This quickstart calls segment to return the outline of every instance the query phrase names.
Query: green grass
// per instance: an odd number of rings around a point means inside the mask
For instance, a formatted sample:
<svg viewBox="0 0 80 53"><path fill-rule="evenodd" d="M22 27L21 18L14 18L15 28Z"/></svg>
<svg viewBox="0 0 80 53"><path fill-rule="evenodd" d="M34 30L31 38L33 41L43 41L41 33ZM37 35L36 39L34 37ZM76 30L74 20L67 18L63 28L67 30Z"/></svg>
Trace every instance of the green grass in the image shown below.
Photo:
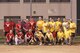
<svg viewBox="0 0 80 53"><path fill-rule="evenodd" d="M77 36L76 39L80 40L80 36Z"/></svg>
<svg viewBox="0 0 80 53"><path fill-rule="evenodd" d="M5 38L1 38L0 36L0 40L3 40Z"/></svg>
<svg viewBox="0 0 80 53"><path fill-rule="evenodd" d="M0 41L1 40L5 39L5 37L0 37Z"/></svg>
<svg viewBox="0 0 80 53"><path fill-rule="evenodd" d="M3 44L5 41L5 37L0 37L0 44Z"/></svg>
<svg viewBox="0 0 80 53"><path fill-rule="evenodd" d="M80 42L80 36L76 36L74 40L74 42Z"/></svg>

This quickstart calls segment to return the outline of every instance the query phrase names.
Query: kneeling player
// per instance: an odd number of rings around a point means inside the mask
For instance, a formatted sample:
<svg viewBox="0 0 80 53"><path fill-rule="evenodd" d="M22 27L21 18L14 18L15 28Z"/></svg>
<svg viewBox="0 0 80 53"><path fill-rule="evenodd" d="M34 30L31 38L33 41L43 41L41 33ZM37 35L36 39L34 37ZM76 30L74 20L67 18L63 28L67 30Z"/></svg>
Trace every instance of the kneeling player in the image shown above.
<svg viewBox="0 0 80 53"><path fill-rule="evenodd" d="M62 30L63 29L59 29L58 34L57 32L58 39L58 43L63 45L64 43L64 34Z"/></svg>
<svg viewBox="0 0 80 53"><path fill-rule="evenodd" d="M6 34L6 40L7 44L13 45L14 41L14 35L11 29L10 32Z"/></svg>
<svg viewBox="0 0 80 53"><path fill-rule="evenodd" d="M15 37L15 45L22 44L24 42L23 33L21 31L17 33Z"/></svg>
<svg viewBox="0 0 80 53"><path fill-rule="evenodd" d="M51 44L49 45L53 44L54 38L53 39L53 35L48 29L48 33L47 31L45 38L45 43L47 44Z"/></svg>
<svg viewBox="0 0 80 53"><path fill-rule="evenodd" d="M31 29L29 29L29 30L25 35L25 43L29 44L34 43L34 37Z"/></svg>
<svg viewBox="0 0 80 53"><path fill-rule="evenodd" d="M44 36L45 35L41 34L43 33L38 30L37 29L35 33L34 36L35 34L36 43L40 45L42 45L42 43L44 39L43 40Z"/></svg>

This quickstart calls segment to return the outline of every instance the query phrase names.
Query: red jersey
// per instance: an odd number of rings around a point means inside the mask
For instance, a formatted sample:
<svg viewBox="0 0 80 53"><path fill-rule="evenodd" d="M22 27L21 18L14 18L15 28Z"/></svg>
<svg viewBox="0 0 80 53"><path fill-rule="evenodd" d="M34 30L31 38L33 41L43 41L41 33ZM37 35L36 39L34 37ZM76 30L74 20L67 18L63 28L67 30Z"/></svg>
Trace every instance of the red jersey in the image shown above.
<svg viewBox="0 0 80 53"><path fill-rule="evenodd" d="M7 33L6 36L7 39L6 40L7 42L14 38L14 34L12 33Z"/></svg>
<svg viewBox="0 0 80 53"><path fill-rule="evenodd" d="M16 26L16 33L18 33L21 29L21 24L17 23Z"/></svg>
<svg viewBox="0 0 80 53"><path fill-rule="evenodd" d="M23 33L18 32L20 33L17 34L18 38L22 38L23 40L24 36L23 38Z"/></svg>
<svg viewBox="0 0 80 53"><path fill-rule="evenodd" d="M57 34L57 32L52 32L54 38L56 38Z"/></svg>
<svg viewBox="0 0 80 53"><path fill-rule="evenodd" d="M23 27L24 27L26 32L27 31L30 29L31 25L28 21Z"/></svg>
<svg viewBox="0 0 80 53"><path fill-rule="evenodd" d="M15 25L15 23L11 21L11 28L14 29Z"/></svg>
<svg viewBox="0 0 80 53"><path fill-rule="evenodd" d="M33 33L32 32L28 32L27 31L26 36L32 38L33 37Z"/></svg>
<svg viewBox="0 0 80 53"><path fill-rule="evenodd" d="M36 23L34 20L30 20L31 28L33 31L35 29Z"/></svg>
<svg viewBox="0 0 80 53"><path fill-rule="evenodd" d="M4 22L4 28L5 32L8 32L13 29L11 27L11 22Z"/></svg>

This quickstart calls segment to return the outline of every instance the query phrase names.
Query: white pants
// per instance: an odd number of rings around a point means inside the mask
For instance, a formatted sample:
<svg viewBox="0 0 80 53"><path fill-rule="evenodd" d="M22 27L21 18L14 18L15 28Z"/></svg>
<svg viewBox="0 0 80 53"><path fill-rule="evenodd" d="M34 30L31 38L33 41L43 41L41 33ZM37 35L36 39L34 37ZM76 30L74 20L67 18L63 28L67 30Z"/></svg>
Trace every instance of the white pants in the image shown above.
<svg viewBox="0 0 80 53"><path fill-rule="evenodd" d="M18 39L19 38L15 37L15 45L18 45Z"/></svg>
<svg viewBox="0 0 80 53"><path fill-rule="evenodd" d="M24 42L24 40L20 39L17 38L19 37L15 37L15 45L16 45L20 44Z"/></svg>

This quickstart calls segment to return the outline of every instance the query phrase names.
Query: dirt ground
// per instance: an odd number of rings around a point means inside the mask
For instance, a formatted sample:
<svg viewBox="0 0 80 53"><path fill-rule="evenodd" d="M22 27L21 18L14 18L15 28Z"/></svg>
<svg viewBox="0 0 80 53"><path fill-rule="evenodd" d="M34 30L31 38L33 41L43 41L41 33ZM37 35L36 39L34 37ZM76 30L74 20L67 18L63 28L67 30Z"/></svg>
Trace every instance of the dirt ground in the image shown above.
<svg viewBox="0 0 80 53"><path fill-rule="evenodd" d="M5 45L0 45L0 53L80 53L80 45L74 46L76 45L72 46L66 46L68 45L60 46L30 46L22 45L24 46L19 45L21 46L17 46L13 45L15 46Z"/></svg>

